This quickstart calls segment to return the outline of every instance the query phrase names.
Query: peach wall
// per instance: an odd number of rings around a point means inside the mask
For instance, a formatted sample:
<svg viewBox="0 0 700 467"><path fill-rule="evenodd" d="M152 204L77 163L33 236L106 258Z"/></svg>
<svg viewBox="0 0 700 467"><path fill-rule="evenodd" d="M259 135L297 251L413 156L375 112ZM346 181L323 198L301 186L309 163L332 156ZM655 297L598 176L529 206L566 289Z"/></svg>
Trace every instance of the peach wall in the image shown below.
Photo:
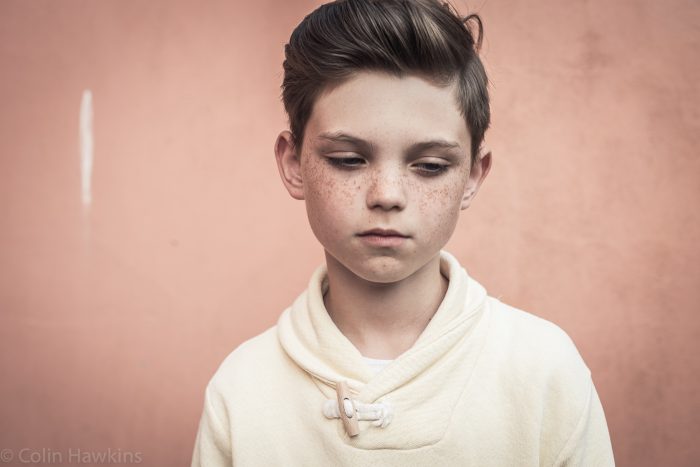
<svg viewBox="0 0 700 467"><path fill-rule="evenodd" d="M275 136L286 124L279 97L283 45L294 26L318 1L207 2L6 0L0 3L0 323L0 449L43 451L43 457L73 451L139 453L144 466L188 465L207 381L225 355L243 340L267 328L306 285L310 273L322 260L322 252L308 226L303 205L289 197L279 180L272 151ZM687 1L491 1L478 8L487 27L484 57L493 85L493 125L488 137L496 162L474 206L465 213L448 247L496 297L558 323L573 337L591 370L606 411L618 466L697 466L700 408L699 353L700 309L700 194L699 33L700 3ZM94 161L90 204L81 199L79 120L82 93L93 92Z"/></svg>

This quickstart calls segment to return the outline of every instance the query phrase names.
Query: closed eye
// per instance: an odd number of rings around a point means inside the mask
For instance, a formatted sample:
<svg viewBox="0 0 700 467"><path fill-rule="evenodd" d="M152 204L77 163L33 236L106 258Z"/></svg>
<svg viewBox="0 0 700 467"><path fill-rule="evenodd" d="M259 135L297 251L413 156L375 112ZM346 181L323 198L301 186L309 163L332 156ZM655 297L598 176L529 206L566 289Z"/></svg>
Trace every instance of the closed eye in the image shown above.
<svg viewBox="0 0 700 467"><path fill-rule="evenodd" d="M359 167L363 164L364 160L358 157L347 157L343 158L335 157L330 157L325 159L332 165L339 168L344 169L353 169Z"/></svg>
<svg viewBox="0 0 700 467"><path fill-rule="evenodd" d="M433 163L419 163L414 166L419 168L419 171L428 176L433 176L441 174L447 170L449 166L448 165Z"/></svg>

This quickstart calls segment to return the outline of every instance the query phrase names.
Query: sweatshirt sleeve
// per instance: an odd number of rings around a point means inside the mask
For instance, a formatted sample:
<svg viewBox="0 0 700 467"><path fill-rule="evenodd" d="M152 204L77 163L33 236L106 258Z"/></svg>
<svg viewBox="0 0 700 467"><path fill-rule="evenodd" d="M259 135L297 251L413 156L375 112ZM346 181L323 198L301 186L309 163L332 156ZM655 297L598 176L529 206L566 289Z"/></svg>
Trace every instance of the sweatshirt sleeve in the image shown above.
<svg viewBox="0 0 700 467"><path fill-rule="evenodd" d="M212 389L212 382L206 387L204 406L195 442L191 467L232 467L232 452L229 426L223 402L217 400Z"/></svg>
<svg viewBox="0 0 700 467"><path fill-rule="evenodd" d="M615 465L609 433L603 409L593 382L590 380L590 387L588 400L571 436L570 436L554 462L554 467L585 467L589 466L604 467L614 467Z"/></svg>

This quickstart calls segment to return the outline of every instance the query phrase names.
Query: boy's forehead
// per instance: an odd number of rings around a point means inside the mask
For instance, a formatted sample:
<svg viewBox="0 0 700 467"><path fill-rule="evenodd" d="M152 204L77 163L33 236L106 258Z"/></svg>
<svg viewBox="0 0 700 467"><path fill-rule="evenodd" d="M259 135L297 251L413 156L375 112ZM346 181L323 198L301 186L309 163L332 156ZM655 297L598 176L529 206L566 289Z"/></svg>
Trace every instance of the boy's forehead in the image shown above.
<svg viewBox="0 0 700 467"><path fill-rule="evenodd" d="M455 85L439 86L423 78L411 75L399 77L379 72L361 72L341 83L330 86L318 96L307 124L305 137L314 145L324 144L330 141L353 142L348 138L329 138L329 135L350 135L376 143L399 144L430 140L435 141L455 142L466 152L470 146L470 137L466 122L458 106Z"/></svg>

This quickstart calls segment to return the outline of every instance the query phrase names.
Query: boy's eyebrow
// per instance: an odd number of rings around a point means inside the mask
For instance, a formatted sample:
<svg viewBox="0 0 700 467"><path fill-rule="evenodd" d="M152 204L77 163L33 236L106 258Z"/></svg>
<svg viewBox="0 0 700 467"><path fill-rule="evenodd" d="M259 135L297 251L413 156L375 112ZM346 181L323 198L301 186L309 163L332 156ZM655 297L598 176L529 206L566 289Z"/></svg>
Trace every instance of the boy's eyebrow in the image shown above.
<svg viewBox="0 0 700 467"><path fill-rule="evenodd" d="M356 137L346 133L338 131L339 132L324 132L318 135L318 139L326 140L332 142L344 142L353 144L359 147L364 151L370 152L374 149L371 143L358 137Z"/></svg>
<svg viewBox="0 0 700 467"><path fill-rule="evenodd" d="M456 142L443 139L435 139L416 143L410 146L409 151L411 153L418 153L430 149L461 149L460 144Z"/></svg>
<svg viewBox="0 0 700 467"><path fill-rule="evenodd" d="M345 142L353 144L366 151L366 150L373 151L373 144L361 138L339 131L337 132L325 132L318 135L318 139L326 140L332 142ZM439 139L434 139L415 143L409 147L409 154L415 154L430 149L438 148L439 149L461 149L461 145L457 142L438 138Z"/></svg>

